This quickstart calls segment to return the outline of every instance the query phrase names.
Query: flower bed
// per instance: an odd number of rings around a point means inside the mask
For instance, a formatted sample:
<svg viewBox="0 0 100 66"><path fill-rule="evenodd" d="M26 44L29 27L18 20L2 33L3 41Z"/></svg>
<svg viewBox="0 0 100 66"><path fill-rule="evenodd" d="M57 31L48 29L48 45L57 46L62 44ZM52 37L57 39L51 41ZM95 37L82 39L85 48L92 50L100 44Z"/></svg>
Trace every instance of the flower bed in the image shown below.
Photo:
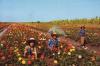
<svg viewBox="0 0 100 66"><path fill-rule="evenodd" d="M6 62L3 64L15 64L17 66L17 65L22 66L34 65L35 66L78 66L76 65L83 66L81 65L86 66L96 66L96 58L94 53L88 52L86 50L82 49L80 50L73 46L73 44L63 43L65 44L59 43L59 47L57 48L53 48L53 51L49 50L47 44L48 38L47 34L42 32L35 29L31 26L31 27L27 25L17 24L11 24L10 26L4 35L1 39L0 48L0 62ZM38 41L38 42L36 46L37 50L37 59L34 58L34 55L30 57L29 55L26 59L23 55L25 46L26 46L26 42L29 38L33 37Z"/></svg>

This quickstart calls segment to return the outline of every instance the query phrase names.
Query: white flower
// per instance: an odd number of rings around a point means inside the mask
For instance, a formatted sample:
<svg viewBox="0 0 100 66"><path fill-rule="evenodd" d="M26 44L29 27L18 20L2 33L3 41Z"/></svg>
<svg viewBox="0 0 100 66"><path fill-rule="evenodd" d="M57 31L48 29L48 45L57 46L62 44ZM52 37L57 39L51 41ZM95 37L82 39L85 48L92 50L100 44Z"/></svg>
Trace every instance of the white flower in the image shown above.
<svg viewBox="0 0 100 66"><path fill-rule="evenodd" d="M77 66L74 64L72 64L72 66Z"/></svg>
<svg viewBox="0 0 100 66"><path fill-rule="evenodd" d="M71 55L71 52L68 52L68 55Z"/></svg>
<svg viewBox="0 0 100 66"><path fill-rule="evenodd" d="M96 53L96 51L93 51L93 53Z"/></svg>
<svg viewBox="0 0 100 66"><path fill-rule="evenodd" d="M25 42L27 41L23 42L23 44L27 43Z"/></svg>
<svg viewBox="0 0 100 66"><path fill-rule="evenodd" d="M3 47L3 44L0 45Z"/></svg>
<svg viewBox="0 0 100 66"><path fill-rule="evenodd" d="M38 46L38 48L41 48L41 46Z"/></svg>
<svg viewBox="0 0 100 66"><path fill-rule="evenodd" d="M57 53L60 54L60 51Z"/></svg>
<svg viewBox="0 0 100 66"><path fill-rule="evenodd" d="M81 59L82 57L82 55L78 55L78 58Z"/></svg>
<svg viewBox="0 0 100 66"><path fill-rule="evenodd" d="M52 54L55 55L55 53Z"/></svg>
<svg viewBox="0 0 100 66"><path fill-rule="evenodd" d="M35 40L35 38L31 38L28 40Z"/></svg>
<svg viewBox="0 0 100 66"><path fill-rule="evenodd" d="M42 40L46 40L44 37Z"/></svg>
<svg viewBox="0 0 100 66"><path fill-rule="evenodd" d="M76 49L74 48L76 47L72 46L73 49Z"/></svg>

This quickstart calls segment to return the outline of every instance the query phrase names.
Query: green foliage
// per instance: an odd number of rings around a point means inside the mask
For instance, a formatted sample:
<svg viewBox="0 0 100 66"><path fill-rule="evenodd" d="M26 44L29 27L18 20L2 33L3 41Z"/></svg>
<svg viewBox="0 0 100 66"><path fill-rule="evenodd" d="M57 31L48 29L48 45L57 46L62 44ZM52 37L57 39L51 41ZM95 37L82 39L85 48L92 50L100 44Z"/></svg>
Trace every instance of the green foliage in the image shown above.
<svg viewBox="0 0 100 66"><path fill-rule="evenodd" d="M63 20L57 20L51 21L55 24L63 24L61 23L66 24L100 24L100 17L97 17L89 19L83 18L84 19L79 19L67 20L69 19Z"/></svg>

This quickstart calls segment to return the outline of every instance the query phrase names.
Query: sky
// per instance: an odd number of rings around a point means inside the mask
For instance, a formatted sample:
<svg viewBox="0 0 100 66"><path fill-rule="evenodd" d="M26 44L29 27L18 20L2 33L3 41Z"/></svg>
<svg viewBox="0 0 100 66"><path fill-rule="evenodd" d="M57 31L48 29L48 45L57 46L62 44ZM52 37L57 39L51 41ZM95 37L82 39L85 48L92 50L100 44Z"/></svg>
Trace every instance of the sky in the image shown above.
<svg viewBox="0 0 100 66"><path fill-rule="evenodd" d="M3 22L24 22L39 21L49 21L53 20L66 19L72 19L87 18L92 18L98 16L100 17L100 0L0 0L0 21Z"/></svg>

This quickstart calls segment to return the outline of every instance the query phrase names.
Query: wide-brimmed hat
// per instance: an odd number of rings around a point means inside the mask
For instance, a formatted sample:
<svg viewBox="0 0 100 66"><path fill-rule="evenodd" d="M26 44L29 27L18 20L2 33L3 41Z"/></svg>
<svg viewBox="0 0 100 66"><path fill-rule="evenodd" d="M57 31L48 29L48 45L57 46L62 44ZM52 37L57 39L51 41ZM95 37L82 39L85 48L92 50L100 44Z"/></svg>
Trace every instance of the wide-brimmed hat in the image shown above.
<svg viewBox="0 0 100 66"><path fill-rule="evenodd" d="M27 40L27 42L28 44L33 43L34 43L35 46L37 43L36 39L34 38L29 38L29 40Z"/></svg>

